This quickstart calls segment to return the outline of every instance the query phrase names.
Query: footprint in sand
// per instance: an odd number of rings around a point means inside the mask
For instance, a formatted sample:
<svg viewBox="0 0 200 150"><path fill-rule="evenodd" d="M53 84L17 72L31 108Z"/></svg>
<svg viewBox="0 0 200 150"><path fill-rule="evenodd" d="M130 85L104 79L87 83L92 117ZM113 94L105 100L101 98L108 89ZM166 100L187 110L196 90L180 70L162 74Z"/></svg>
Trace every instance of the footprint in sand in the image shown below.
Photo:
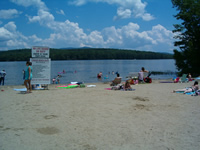
<svg viewBox="0 0 200 150"><path fill-rule="evenodd" d="M43 117L46 119L50 119L57 118L59 116L53 115L47 115Z"/></svg>
<svg viewBox="0 0 200 150"><path fill-rule="evenodd" d="M47 127L43 128L39 128L38 127L37 132L44 135L51 135L56 134L60 132L60 130L54 127Z"/></svg>
<svg viewBox="0 0 200 150"><path fill-rule="evenodd" d="M140 104L136 104L135 107L139 109L144 109L145 107L145 105Z"/></svg>
<svg viewBox="0 0 200 150"><path fill-rule="evenodd" d="M135 110L140 109L138 110L143 110L150 111L150 108L149 110L150 106L141 104L137 104L133 106L134 111Z"/></svg>
<svg viewBox="0 0 200 150"><path fill-rule="evenodd" d="M142 101L149 101L149 99L145 97L144 98L140 97L133 97L133 100Z"/></svg>

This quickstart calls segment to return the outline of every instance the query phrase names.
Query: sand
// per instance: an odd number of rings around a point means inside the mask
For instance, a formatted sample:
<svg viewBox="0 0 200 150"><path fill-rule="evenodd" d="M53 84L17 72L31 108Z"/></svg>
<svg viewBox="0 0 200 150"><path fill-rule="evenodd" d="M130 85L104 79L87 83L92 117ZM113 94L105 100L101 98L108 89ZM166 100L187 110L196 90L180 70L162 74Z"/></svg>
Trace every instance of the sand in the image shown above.
<svg viewBox="0 0 200 150"><path fill-rule="evenodd" d="M0 150L200 150L200 96L191 96L178 93L172 93L172 90L189 86L194 82L186 83L159 83L159 81L155 81L151 84L131 85L136 91L121 91L105 90L105 88L110 88L109 84L99 83L95 83L96 87L90 88L60 89L56 88L56 85L50 85L48 90L35 90L30 94L23 94L12 89L17 88L24 88L24 86L0 86Z"/></svg>

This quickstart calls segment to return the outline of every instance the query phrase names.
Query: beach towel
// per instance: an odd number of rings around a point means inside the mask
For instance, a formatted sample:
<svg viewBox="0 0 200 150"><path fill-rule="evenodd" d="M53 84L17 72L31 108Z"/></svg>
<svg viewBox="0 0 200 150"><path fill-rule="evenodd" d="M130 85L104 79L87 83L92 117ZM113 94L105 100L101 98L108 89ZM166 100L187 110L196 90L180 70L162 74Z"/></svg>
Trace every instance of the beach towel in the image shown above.
<svg viewBox="0 0 200 150"><path fill-rule="evenodd" d="M23 92L27 91L27 89L25 88L18 89L14 88L13 90ZM44 90L44 88L32 88L32 90Z"/></svg>
<svg viewBox="0 0 200 150"><path fill-rule="evenodd" d="M57 86L57 88L69 89L72 88L77 88L79 86L76 84L69 84L67 85Z"/></svg>
<svg viewBox="0 0 200 150"><path fill-rule="evenodd" d="M26 92L28 90L26 88L16 89L15 87L13 90L17 91Z"/></svg>
<svg viewBox="0 0 200 150"><path fill-rule="evenodd" d="M87 87L96 87L96 85L87 85Z"/></svg>
<svg viewBox="0 0 200 150"><path fill-rule="evenodd" d="M198 92L188 92L184 94L194 96L196 96L200 95L200 93ZM185 93L182 91L178 91L175 93Z"/></svg>
<svg viewBox="0 0 200 150"><path fill-rule="evenodd" d="M185 93L187 95L191 95L196 93L194 92L189 92Z"/></svg>

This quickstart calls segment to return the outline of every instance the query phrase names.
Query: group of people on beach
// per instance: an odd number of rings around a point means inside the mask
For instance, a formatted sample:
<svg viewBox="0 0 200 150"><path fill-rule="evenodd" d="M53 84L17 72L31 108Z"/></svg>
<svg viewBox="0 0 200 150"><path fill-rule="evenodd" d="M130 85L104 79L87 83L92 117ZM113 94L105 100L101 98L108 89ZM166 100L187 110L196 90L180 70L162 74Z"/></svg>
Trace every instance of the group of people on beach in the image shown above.
<svg viewBox="0 0 200 150"><path fill-rule="evenodd" d="M143 82L145 78L144 77L144 72L148 72L150 71L146 70L145 69L143 66L138 74L138 76L137 81L136 79L134 83L133 79L127 79L124 84L121 84L122 78L121 78L119 73L118 72L116 73L117 77L113 80L112 81L110 85L111 86L113 87L111 88L116 90L116 89L131 90L132 90L131 85L132 84L137 84Z"/></svg>
<svg viewBox="0 0 200 150"><path fill-rule="evenodd" d="M31 83L32 77L32 63L29 61L27 61L26 64L27 67L25 71L24 69L24 84L27 90L27 93L31 93L32 91L32 87ZM132 90L131 85L131 80L129 79L126 80L124 84L121 84L122 78L121 78L119 73L117 71L116 73L117 77L111 82L110 86L116 87L113 89L121 89L128 90ZM190 86L192 87L186 87L188 88L174 90L173 92L183 92L184 94L190 92L194 92L199 91L198 81L196 81L195 80L194 85ZM144 72L148 72L146 73L150 72L143 67L142 67L139 73L138 74L138 79L139 83L144 81ZM0 86L2 81L3 85L4 85L4 82L6 74L5 70L1 70L3 71L0 71ZM100 72L97 74L97 78L100 79L101 79L103 75L102 72ZM189 77L191 80L191 75ZM59 80L59 75L58 78Z"/></svg>
<svg viewBox="0 0 200 150"><path fill-rule="evenodd" d="M117 90L123 89L124 90L131 90L132 88L131 89L131 84L133 84L132 81L134 79L127 79L124 84L121 84L121 78L119 74L120 73L117 73L117 77L113 80L112 81L110 85L111 87L112 85L112 89ZM144 67L143 66L138 74L137 80L136 79L135 84L146 82L151 83L151 78L148 77L152 74L147 70L146 71ZM198 81L195 81L193 85L191 87L187 87L182 89L178 89L173 91L174 93L177 92L181 92L185 94L187 93L194 92L194 95L199 95L200 89L199 91ZM190 73L188 75L188 81L193 81L193 80ZM146 77L144 77L144 72L147 72L148 74L148 76ZM138 80L138 82L136 81ZM150 81L147 81L148 80Z"/></svg>

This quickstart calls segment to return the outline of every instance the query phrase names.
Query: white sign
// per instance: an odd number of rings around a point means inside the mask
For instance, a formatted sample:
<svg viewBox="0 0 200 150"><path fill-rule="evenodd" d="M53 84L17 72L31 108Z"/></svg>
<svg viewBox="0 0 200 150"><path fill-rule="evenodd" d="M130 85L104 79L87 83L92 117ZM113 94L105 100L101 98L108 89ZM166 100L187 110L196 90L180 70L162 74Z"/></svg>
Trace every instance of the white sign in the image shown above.
<svg viewBox="0 0 200 150"><path fill-rule="evenodd" d="M31 81L32 84L50 84L51 82L51 75L50 77L51 71L51 59L47 58L31 58L30 60L32 63L32 77L33 77Z"/></svg>
<svg viewBox="0 0 200 150"><path fill-rule="evenodd" d="M49 58L49 48L47 47L43 47L33 46L32 49L32 57L34 58L36 57L39 58L37 57L42 58Z"/></svg>

